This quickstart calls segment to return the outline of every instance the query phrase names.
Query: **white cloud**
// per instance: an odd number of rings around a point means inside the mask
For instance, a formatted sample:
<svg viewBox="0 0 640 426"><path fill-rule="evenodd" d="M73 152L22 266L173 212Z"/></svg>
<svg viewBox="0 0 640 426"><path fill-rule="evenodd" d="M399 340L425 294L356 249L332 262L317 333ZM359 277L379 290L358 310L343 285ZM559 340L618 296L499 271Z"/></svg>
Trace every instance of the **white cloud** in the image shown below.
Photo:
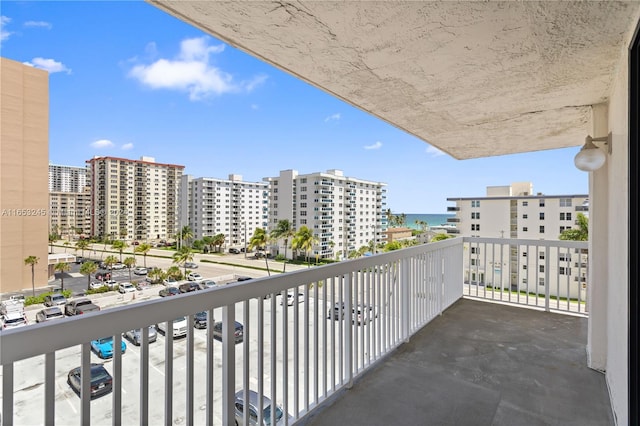
<svg viewBox="0 0 640 426"><path fill-rule="evenodd" d="M370 145L364 146L364 149L369 150L376 150L381 148L383 144L379 141L376 141L374 144Z"/></svg>
<svg viewBox="0 0 640 426"><path fill-rule="evenodd" d="M197 38L182 40L180 47L180 51L175 59L159 59L152 63L145 65L136 65L130 71L129 75L145 85L153 89L165 89L181 91L188 93L191 100L199 100L211 96L244 91L249 92L265 82L267 77L263 75L257 76L247 82L236 83L232 74L210 64L210 55L222 53L225 48L225 44L209 45L210 37ZM155 52L155 44L149 44L146 52Z"/></svg>
<svg viewBox="0 0 640 426"><path fill-rule="evenodd" d="M428 154L433 157L436 157L446 155L444 152L432 146L428 146L425 151Z"/></svg>
<svg viewBox="0 0 640 426"><path fill-rule="evenodd" d="M336 113L331 115L327 117L326 117L324 121L327 122L335 120L340 120L341 116L340 113Z"/></svg>
<svg viewBox="0 0 640 426"><path fill-rule="evenodd" d="M32 58L32 62L24 62L25 65L31 66L35 68L43 69L47 71L51 74L59 72L66 72L67 74L71 74L71 69L68 69L65 65L60 62L56 61L52 59L47 59L38 57L33 59Z"/></svg>
<svg viewBox="0 0 640 426"><path fill-rule="evenodd" d="M127 144L123 144L121 147L122 150L129 150L133 149L134 145L133 143L125 143Z"/></svg>
<svg viewBox="0 0 640 426"><path fill-rule="evenodd" d="M39 28L51 29L52 28L52 24L44 21L28 21L24 23L24 27Z"/></svg>
<svg viewBox="0 0 640 426"><path fill-rule="evenodd" d="M92 147L97 149L110 148L114 146L114 143L109 140L103 139L102 140L98 140L91 143Z"/></svg>
<svg viewBox="0 0 640 426"><path fill-rule="evenodd" d="M0 42L7 40L13 33L5 29L6 25L11 22L11 18L4 16L0 16Z"/></svg>

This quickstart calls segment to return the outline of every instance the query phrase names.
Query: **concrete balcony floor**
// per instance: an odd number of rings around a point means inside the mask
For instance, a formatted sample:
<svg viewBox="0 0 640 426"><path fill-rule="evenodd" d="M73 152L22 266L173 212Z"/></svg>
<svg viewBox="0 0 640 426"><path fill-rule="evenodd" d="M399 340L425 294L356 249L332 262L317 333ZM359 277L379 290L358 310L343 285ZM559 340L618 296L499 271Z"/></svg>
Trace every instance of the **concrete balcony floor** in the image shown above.
<svg viewBox="0 0 640 426"><path fill-rule="evenodd" d="M303 422L312 426L335 425L468 425L478 426L593 425L601 426L614 424L604 375L587 367L586 354L587 318L577 317L466 299L461 299L373 369L355 382L350 390L341 391Z"/></svg>

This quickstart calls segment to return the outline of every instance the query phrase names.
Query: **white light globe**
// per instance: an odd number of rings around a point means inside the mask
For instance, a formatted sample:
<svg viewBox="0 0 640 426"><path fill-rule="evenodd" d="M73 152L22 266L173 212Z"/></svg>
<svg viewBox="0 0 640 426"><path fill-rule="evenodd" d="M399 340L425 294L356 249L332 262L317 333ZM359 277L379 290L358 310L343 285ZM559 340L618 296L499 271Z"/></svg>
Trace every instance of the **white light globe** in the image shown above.
<svg viewBox="0 0 640 426"><path fill-rule="evenodd" d="M596 147L592 142L587 142L577 155L575 156L574 161L575 166L580 170L587 172L595 171L596 170L603 166L606 160L606 156L604 152Z"/></svg>

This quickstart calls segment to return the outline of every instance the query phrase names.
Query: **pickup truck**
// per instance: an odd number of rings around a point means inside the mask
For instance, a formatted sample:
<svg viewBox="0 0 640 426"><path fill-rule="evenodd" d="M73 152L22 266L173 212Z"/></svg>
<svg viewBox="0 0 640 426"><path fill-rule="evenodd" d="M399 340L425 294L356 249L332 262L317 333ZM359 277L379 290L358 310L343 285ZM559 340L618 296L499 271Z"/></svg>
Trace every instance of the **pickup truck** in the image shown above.
<svg viewBox="0 0 640 426"><path fill-rule="evenodd" d="M78 315L86 313L100 310L100 307L92 303L90 299L86 298L79 298L74 300L70 301L65 304L64 311L65 315L69 316Z"/></svg>

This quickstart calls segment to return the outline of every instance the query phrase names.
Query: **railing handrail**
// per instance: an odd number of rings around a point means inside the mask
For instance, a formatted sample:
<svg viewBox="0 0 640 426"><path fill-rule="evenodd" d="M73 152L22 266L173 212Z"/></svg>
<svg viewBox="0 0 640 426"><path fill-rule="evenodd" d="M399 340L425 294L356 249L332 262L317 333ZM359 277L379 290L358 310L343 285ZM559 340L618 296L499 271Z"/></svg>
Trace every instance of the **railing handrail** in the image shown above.
<svg viewBox="0 0 640 426"><path fill-rule="evenodd" d="M491 244L514 245L525 245L545 247L554 247L569 248L588 249L588 241L557 240L520 239L506 238L469 237L463 236L465 237L457 237L462 239L464 243L482 243Z"/></svg>

